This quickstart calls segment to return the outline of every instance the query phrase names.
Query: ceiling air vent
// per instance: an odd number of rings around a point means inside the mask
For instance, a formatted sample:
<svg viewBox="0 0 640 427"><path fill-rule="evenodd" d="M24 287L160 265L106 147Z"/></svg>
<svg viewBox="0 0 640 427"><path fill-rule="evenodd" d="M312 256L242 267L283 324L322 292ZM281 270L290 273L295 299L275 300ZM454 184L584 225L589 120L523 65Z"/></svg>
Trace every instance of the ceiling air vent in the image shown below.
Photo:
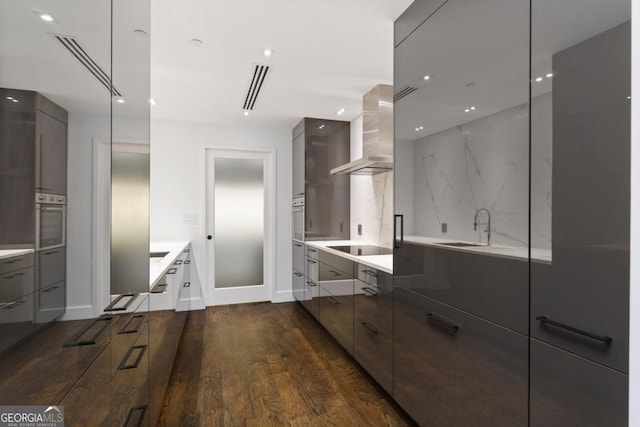
<svg viewBox="0 0 640 427"><path fill-rule="evenodd" d="M393 99L395 103L418 89L416 87L406 86L405 86L397 92L395 94Z"/></svg>
<svg viewBox="0 0 640 427"><path fill-rule="evenodd" d="M113 96L121 97L122 95L112 84L108 74L105 72L87 52L87 51L74 36L49 33L55 39L71 53L96 79L109 90L110 90Z"/></svg>
<svg viewBox="0 0 640 427"><path fill-rule="evenodd" d="M243 109L246 110L251 110L253 109L266 77L270 67L265 65L256 65L254 71L252 80L245 98Z"/></svg>

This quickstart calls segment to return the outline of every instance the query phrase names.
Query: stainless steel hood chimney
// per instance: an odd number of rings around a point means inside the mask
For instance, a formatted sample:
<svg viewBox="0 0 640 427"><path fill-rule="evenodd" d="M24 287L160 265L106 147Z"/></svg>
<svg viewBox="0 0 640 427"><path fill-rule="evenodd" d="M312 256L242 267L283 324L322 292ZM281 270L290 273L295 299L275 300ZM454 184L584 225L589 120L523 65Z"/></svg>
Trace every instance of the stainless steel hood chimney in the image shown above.
<svg viewBox="0 0 640 427"><path fill-rule="evenodd" d="M363 157L335 168L329 172L333 175L353 174L358 175L372 175L387 172L393 169L393 87L388 85L379 85L363 96Z"/></svg>

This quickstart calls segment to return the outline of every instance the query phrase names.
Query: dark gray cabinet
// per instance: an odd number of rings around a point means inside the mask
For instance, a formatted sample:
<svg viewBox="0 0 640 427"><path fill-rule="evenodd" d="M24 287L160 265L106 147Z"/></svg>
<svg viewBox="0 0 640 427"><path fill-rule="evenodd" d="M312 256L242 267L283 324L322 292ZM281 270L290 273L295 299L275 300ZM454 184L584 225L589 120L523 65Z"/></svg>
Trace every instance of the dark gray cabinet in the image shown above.
<svg viewBox="0 0 640 427"><path fill-rule="evenodd" d="M528 337L512 331L408 290L396 286L394 290L394 338L395 342L393 395L396 401L422 426L461 426L466 425L489 426L521 426L527 424L528 386L527 379Z"/></svg>
<svg viewBox="0 0 640 427"><path fill-rule="evenodd" d="M293 159L292 170L293 168L293 183L292 194L294 199L305 195L305 138L303 122L293 129L293 145L292 149Z"/></svg>
<svg viewBox="0 0 640 427"><path fill-rule="evenodd" d="M34 321L34 292L35 284L33 254L26 254L0 260L0 353L5 351L35 330L36 325Z"/></svg>
<svg viewBox="0 0 640 427"><path fill-rule="evenodd" d="M36 113L36 124L35 181L36 191L42 193L59 194L66 195L67 171L67 126L66 117L63 122L60 119L66 112L58 114L56 118L48 113L38 109ZM51 102L39 97L40 105ZM48 108L50 109L61 108L54 105Z"/></svg>
<svg viewBox="0 0 640 427"><path fill-rule="evenodd" d="M630 169L630 106L627 97L630 92L630 24L628 22L553 55L554 69L557 75L553 83L553 139L559 143L553 145L553 260L550 266L532 266L531 295L531 330L534 337L622 372L628 372L629 301ZM561 325L545 322L540 319L548 319Z"/></svg>
<svg viewBox="0 0 640 427"><path fill-rule="evenodd" d="M528 283L529 267L527 258L522 260L503 258L490 255L464 252L452 249L428 247L404 242L403 246L396 250L395 259L411 258L411 263L399 263L395 271L397 283L406 288L435 299L524 334L528 333L528 312L529 296Z"/></svg>
<svg viewBox="0 0 640 427"><path fill-rule="evenodd" d="M305 118L294 128L293 157L294 155L293 197L299 197L302 192L305 198L305 240L337 240L350 238L350 176L333 176L329 173L331 169L350 161L350 123L341 121ZM304 190L300 188L301 176L302 172L304 177ZM304 160L300 169L300 158L303 154Z"/></svg>
<svg viewBox="0 0 640 427"><path fill-rule="evenodd" d="M39 287L41 289L65 279L66 269L66 247L61 247L57 248L37 252Z"/></svg>
<svg viewBox="0 0 640 427"><path fill-rule="evenodd" d="M628 426L628 376L624 374L535 339L531 339L531 372L530 376L531 388L531 427L541 427L590 426L594 427L607 426Z"/></svg>
<svg viewBox="0 0 640 427"><path fill-rule="evenodd" d="M44 324L53 321L66 312L66 284L65 280L63 280L46 287L42 287L36 292L35 311L35 321L39 324Z"/></svg>
<svg viewBox="0 0 640 427"><path fill-rule="evenodd" d="M305 249L304 244L296 241L292 241L293 263L293 268L300 272L305 272Z"/></svg>

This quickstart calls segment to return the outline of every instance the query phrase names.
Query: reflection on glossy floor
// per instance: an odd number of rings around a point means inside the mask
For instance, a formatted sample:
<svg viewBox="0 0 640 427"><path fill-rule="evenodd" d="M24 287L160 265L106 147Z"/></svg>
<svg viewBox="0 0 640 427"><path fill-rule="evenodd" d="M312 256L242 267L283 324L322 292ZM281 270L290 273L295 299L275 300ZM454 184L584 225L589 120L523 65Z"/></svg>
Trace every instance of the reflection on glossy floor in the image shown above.
<svg viewBox="0 0 640 427"><path fill-rule="evenodd" d="M410 426L415 425L391 401L305 310L297 303L274 304L260 303L209 308L205 311L190 312L185 327L160 417L159 426L258 426L275 425L312 426L332 425L341 426Z"/></svg>

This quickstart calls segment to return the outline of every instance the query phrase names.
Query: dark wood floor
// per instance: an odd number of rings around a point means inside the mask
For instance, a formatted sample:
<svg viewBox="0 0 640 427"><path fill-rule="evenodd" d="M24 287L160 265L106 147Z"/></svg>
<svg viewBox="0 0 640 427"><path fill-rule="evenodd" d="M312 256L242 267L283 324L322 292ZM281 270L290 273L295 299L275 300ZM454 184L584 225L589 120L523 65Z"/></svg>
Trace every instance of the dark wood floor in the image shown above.
<svg viewBox="0 0 640 427"><path fill-rule="evenodd" d="M298 303L275 304L262 303L216 307L189 313L160 416L159 426L187 426L410 426L414 425L391 400L357 365L349 356Z"/></svg>

